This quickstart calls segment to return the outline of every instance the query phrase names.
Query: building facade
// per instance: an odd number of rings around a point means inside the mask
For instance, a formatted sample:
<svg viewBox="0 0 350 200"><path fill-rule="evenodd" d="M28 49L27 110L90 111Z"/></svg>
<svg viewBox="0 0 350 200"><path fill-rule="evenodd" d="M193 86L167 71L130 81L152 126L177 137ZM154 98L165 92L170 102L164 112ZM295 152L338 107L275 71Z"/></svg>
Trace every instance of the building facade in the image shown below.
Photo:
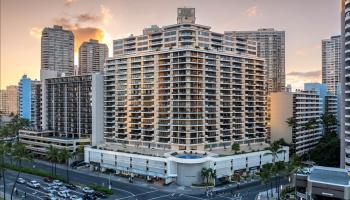
<svg viewBox="0 0 350 200"><path fill-rule="evenodd" d="M225 148L234 143L246 144L264 142L266 131L265 123L266 105L266 71L263 59L256 56L256 43L242 39L236 39L232 37L210 31L211 27L195 24L195 17L182 21L183 17L195 12L187 9L183 11L178 10L178 24L163 27L155 32L148 32L148 35L132 36L114 41L114 57L107 60L105 68L105 111L105 138L107 143L113 143L152 148L179 150L202 150L216 148Z"/></svg>
<svg viewBox="0 0 350 200"><path fill-rule="evenodd" d="M29 119L27 120L31 121L31 94L32 88L31 90L32 84L32 80L25 75L24 74L18 84L18 102L19 116L22 118Z"/></svg>
<svg viewBox="0 0 350 200"><path fill-rule="evenodd" d="M331 94L336 94L338 89L338 84L340 83L340 79L341 51L341 37L340 35L338 36L332 36L330 39L322 40L322 83L326 85L327 87L327 91Z"/></svg>
<svg viewBox="0 0 350 200"><path fill-rule="evenodd" d="M11 86L7 86L6 89L2 90L0 90L0 114L3 115L9 115L13 114L14 115L18 114L18 87L14 85L9 85Z"/></svg>
<svg viewBox="0 0 350 200"><path fill-rule="evenodd" d="M340 122L341 128L341 167L345 167L348 170L350 170L350 75L349 77L350 71L350 0L342 0L341 29L342 27L342 46L341 75L342 73L341 80L342 84L341 85L341 94L342 92L341 98L342 98L340 103L341 107L340 111L341 113L341 118Z"/></svg>
<svg viewBox="0 0 350 200"><path fill-rule="evenodd" d="M323 135L323 129L320 123L322 113L321 108L321 104L319 96L316 91L297 91L295 92L284 92L272 93L270 94L271 102L271 141L276 141L280 139L284 139L288 143L292 145L291 152L300 155L304 154L317 144ZM291 119L291 124L286 122Z"/></svg>
<svg viewBox="0 0 350 200"><path fill-rule="evenodd" d="M86 144L95 145L103 139L103 76L100 74L96 74L80 76L58 77L56 71L42 71L41 82L33 84L32 90L33 92L32 104L35 105L35 109L32 109L32 127L24 130L20 130L20 141L27 145L28 148L36 153L41 154L45 153L47 149L45 150L50 144L58 148L62 148L69 147L70 151L82 144ZM38 151L34 151L37 147Z"/></svg>
<svg viewBox="0 0 350 200"><path fill-rule="evenodd" d="M285 31L278 31L269 27L268 29L259 29L256 31L229 31L225 32L225 35L233 36L233 37L256 41L257 43L257 55L260 57L265 59L265 62L267 74L267 88L268 92L280 92L285 91Z"/></svg>
<svg viewBox="0 0 350 200"><path fill-rule="evenodd" d="M108 56L108 48L106 44L102 44L95 40L90 39L90 41L82 43L82 44L79 48L79 74L82 75L90 74L98 72L102 72L103 74L103 69L105 61Z"/></svg>
<svg viewBox="0 0 350 200"><path fill-rule="evenodd" d="M63 73L67 76L70 76L74 74L74 37L73 32L68 30L64 30L61 26L54 25L54 27L52 28L47 27L43 29L41 39L41 70L49 70L56 71L61 74Z"/></svg>

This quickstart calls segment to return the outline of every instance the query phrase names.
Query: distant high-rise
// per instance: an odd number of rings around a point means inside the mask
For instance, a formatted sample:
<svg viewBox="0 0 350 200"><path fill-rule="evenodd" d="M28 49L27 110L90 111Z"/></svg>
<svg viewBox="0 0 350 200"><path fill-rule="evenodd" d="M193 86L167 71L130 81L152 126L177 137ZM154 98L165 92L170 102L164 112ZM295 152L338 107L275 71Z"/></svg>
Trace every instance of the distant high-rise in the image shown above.
<svg viewBox="0 0 350 200"><path fill-rule="evenodd" d="M19 116L26 119L31 120L31 89L32 81L27 75L23 75L18 84L18 102Z"/></svg>
<svg viewBox="0 0 350 200"><path fill-rule="evenodd" d="M14 115L18 114L18 87L14 85L9 85L11 86L7 86L5 90L0 90L0 114L3 115L7 115L14 114Z"/></svg>
<svg viewBox="0 0 350 200"><path fill-rule="evenodd" d="M257 41L257 48L258 48L257 52L258 56L264 58L266 62L267 76L267 86L268 92L278 92L285 91L285 31L278 31L274 29L271 28L267 29L259 29L256 31L229 31L225 32L225 35L235 36L233 37L248 39Z"/></svg>
<svg viewBox="0 0 350 200"><path fill-rule="evenodd" d="M102 44L95 40L90 39L90 41L86 42L85 42L80 46L79 51L79 74L89 74L97 72L103 72L103 68L105 60L108 56L108 48L106 44Z"/></svg>
<svg viewBox="0 0 350 200"><path fill-rule="evenodd" d="M56 25L52 28L47 27L42 31L41 44L41 69L47 70L51 70L59 72L69 76L74 74L74 36L72 31L62 29L62 27Z"/></svg>
<svg viewBox="0 0 350 200"><path fill-rule="evenodd" d="M322 40L322 83L327 85L327 91L332 94L336 94L337 90L337 86L340 81L340 74L341 52L341 36L334 36L329 39Z"/></svg>

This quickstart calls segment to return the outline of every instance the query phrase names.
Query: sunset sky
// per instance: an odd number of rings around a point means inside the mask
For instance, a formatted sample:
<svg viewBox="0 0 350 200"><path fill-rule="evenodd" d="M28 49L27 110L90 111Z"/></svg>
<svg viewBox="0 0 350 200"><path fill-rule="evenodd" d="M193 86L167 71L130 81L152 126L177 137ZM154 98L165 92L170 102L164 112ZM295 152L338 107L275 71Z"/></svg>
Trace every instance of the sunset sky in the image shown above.
<svg viewBox="0 0 350 200"><path fill-rule="evenodd" d="M303 82L321 81L321 40L340 33L340 0L1 0L1 89L11 84L17 84L22 75L26 74L33 79L39 78L40 64L40 38L41 30L45 27L51 27L56 23L72 30L75 35L75 45L77 50L82 41L87 41L90 37L106 42L112 54L112 40L132 34L137 35L141 34L144 27L154 24L161 26L176 23L176 7L196 7L197 24L210 25L213 31L220 32L236 30L255 30L259 28L273 28L286 31L286 65L287 83L291 83L294 88L301 88ZM78 58L76 53L75 64Z"/></svg>

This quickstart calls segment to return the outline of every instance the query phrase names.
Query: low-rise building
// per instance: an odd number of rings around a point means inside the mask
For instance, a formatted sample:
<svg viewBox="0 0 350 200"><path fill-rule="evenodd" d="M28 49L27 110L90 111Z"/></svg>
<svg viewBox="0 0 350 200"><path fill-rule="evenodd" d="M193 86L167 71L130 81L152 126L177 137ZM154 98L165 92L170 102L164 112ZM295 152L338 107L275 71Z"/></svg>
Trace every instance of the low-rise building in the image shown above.
<svg viewBox="0 0 350 200"><path fill-rule="evenodd" d="M265 163L271 163L273 158L271 154L266 154L268 151L260 149L267 147L261 144L250 146L254 150L248 153L234 154L228 150L226 151L221 150L205 151L172 151L156 149L151 149L120 147L107 144L103 146L93 147L85 147L85 162L90 164L91 169L104 171L108 169L113 171L117 174L123 174L132 177L137 176L148 180L154 178L160 178L166 184L173 182L182 186L190 186L194 184L199 184L203 182L203 178L200 171L204 168L210 168L216 172L215 183L231 180L235 174L240 174L249 172L254 173L260 169ZM284 152L280 152L276 158L276 161L282 161L287 162L289 159L289 147L283 147Z"/></svg>
<svg viewBox="0 0 350 200"><path fill-rule="evenodd" d="M350 200L350 177L346 169L326 167L315 166L311 168L299 170L296 175L294 181L297 191L296 193L298 197L305 199L310 199L339 200Z"/></svg>
<svg viewBox="0 0 350 200"><path fill-rule="evenodd" d="M0 90L0 114L3 115L14 115L18 114L18 87L14 85L9 85L11 86L7 86L6 89Z"/></svg>

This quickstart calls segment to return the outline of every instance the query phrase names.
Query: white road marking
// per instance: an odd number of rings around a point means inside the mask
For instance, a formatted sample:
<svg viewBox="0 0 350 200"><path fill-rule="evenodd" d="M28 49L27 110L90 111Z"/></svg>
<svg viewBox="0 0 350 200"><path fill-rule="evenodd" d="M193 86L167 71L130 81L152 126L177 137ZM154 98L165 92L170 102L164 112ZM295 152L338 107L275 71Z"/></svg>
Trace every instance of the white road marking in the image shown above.
<svg viewBox="0 0 350 200"><path fill-rule="evenodd" d="M138 194L134 195L133 196L134 197L140 196L146 194L156 192L160 190L153 190L155 191L151 191ZM130 198L131 196L129 196L127 197L119 198L118 200Z"/></svg>
<svg viewBox="0 0 350 200"><path fill-rule="evenodd" d="M172 194L169 194L161 196L148 199L146 200L152 200L161 198L166 197L171 195Z"/></svg>

